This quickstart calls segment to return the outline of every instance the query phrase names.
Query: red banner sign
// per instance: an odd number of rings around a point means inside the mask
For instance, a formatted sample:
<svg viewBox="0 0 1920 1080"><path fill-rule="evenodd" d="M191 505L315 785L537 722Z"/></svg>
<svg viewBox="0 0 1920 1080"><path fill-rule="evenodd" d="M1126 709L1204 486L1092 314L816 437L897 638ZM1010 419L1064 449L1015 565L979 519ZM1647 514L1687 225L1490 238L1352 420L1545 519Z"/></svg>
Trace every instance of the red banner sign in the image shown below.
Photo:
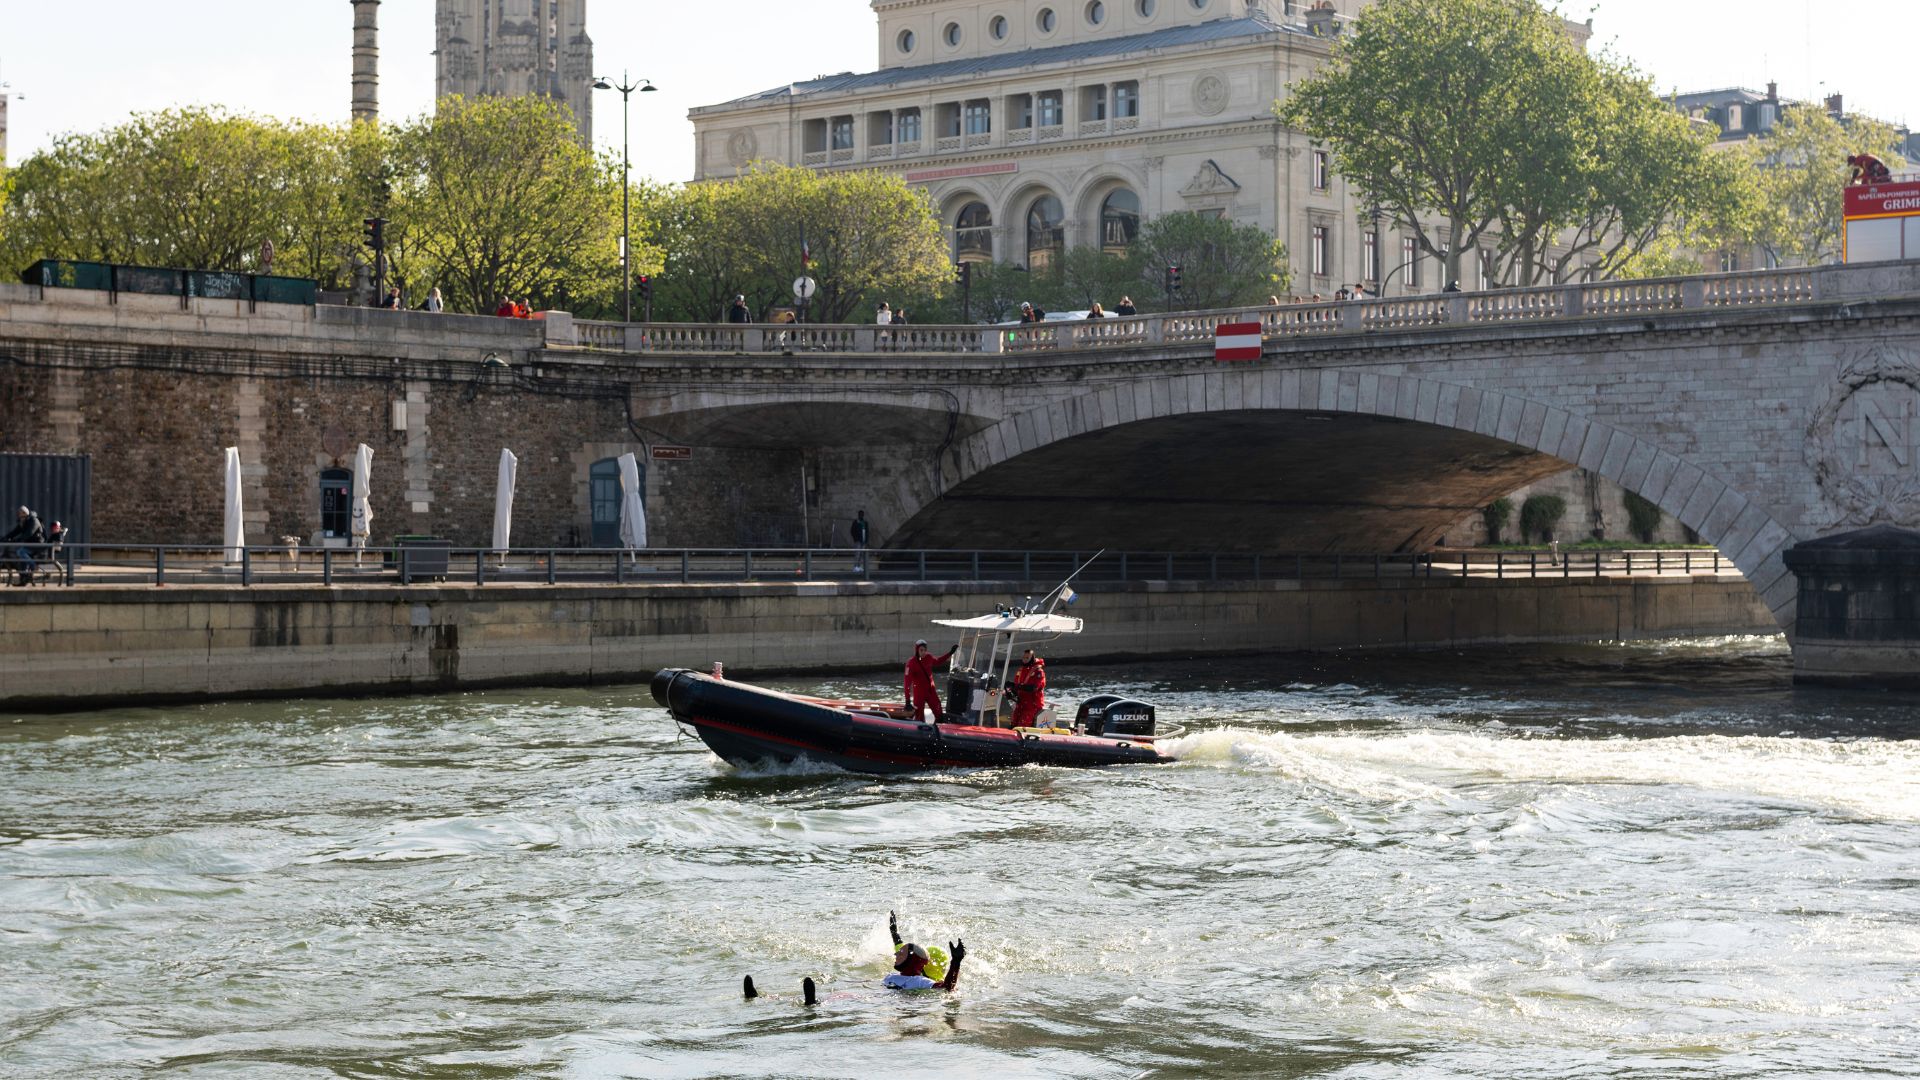
<svg viewBox="0 0 1920 1080"><path fill-rule="evenodd" d="M1896 183L1850 186L1845 189L1845 218L1920 215L1920 180Z"/></svg>
<svg viewBox="0 0 1920 1080"><path fill-rule="evenodd" d="M1019 167L1018 162L1001 162L997 163L949 167L905 172L904 180L910 184L922 183L945 179L991 175L1017 172Z"/></svg>
<svg viewBox="0 0 1920 1080"><path fill-rule="evenodd" d="M1216 328L1216 361L1258 361L1262 354L1262 325L1258 322L1220 323Z"/></svg>

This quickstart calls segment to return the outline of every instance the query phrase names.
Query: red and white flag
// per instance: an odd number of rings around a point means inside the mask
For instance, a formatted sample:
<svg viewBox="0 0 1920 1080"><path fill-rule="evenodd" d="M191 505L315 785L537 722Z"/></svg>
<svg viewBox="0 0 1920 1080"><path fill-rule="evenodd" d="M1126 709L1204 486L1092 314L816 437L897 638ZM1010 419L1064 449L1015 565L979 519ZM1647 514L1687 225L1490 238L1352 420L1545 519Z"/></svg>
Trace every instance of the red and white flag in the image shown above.
<svg viewBox="0 0 1920 1080"><path fill-rule="evenodd" d="M803 234L802 241L802 251L801 251L803 271L810 267L811 255L810 246Z"/></svg>
<svg viewBox="0 0 1920 1080"><path fill-rule="evenodd" d="M1220 323L1216 328L1216 361L1258 361L1262 354L1262 328L1260 322Z"/></svg>

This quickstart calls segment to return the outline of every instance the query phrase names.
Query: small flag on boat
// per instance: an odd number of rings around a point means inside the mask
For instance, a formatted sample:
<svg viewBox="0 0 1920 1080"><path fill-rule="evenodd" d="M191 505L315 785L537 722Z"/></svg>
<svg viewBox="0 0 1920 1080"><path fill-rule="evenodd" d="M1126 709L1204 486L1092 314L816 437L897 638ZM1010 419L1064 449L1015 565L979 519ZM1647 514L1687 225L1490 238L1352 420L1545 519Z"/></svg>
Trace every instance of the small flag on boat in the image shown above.
<svg viewBox="0 0 1920 1080"><path fill-rule="evenodd" d="M1077 594L1069 587L1063 587L1061 596L1063 603L1071 605L1077 598Z"/></svg>

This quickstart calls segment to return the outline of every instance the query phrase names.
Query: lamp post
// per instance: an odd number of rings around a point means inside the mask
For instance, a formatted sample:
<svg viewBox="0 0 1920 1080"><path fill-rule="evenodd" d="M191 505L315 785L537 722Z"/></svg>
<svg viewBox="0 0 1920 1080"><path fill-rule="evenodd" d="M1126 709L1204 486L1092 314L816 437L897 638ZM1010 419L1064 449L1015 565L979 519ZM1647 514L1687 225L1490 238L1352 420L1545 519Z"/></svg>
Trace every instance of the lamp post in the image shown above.
<svg viewBox="0 0 1920 1080"><path fill-rule="evenodd" d="M623 128L622 151L622 233L620 257L622 272L622 304L623 322L631 323L630 196L630 174L628 108L630 94L634 91L651 92L657 89L649 80L630 81L624 70L620 82L613 82L604 77L597 78L591 85L593 89L603 90L610 89L619 91L622 98Z"/></svg>

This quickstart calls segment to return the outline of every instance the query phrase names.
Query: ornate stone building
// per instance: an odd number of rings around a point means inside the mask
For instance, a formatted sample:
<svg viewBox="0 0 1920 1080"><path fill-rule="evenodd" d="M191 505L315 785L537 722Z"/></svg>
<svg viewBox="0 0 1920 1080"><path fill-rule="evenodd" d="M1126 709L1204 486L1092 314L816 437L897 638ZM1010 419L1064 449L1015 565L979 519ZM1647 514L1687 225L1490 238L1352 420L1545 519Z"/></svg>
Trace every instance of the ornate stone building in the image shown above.
<svg viewBox="0 0 1920 1080"><path fill-rule="evenodd" d="M1288 244L1297 292L1330 294L1343 285L1384 279L1389 293L1437 289L1435 261L1411 259L1411 241L1373 223L1305 137L1278 124L1271 111L1289 83L1313 72L1327 57L1332 40L1368 0L1104 0L871 0L878 21L879 69L816 78L691 111L697 142L697 179L730 178L755 159L836 168L892 168L928 190L949 229L957 261L998 259L1028 267L1043 266L1069 244L1125 248L1143 219L1183 209L1224 216L1272 231Z"/></svg>
<svg viewBox="0 0 1920 1080"><path fill-rule="evenodd" d="M436 97L539 94L557 99L573 110L582 141L592 143L593 44L586 31L586 0L438 0L436 15Z"/></svg>

